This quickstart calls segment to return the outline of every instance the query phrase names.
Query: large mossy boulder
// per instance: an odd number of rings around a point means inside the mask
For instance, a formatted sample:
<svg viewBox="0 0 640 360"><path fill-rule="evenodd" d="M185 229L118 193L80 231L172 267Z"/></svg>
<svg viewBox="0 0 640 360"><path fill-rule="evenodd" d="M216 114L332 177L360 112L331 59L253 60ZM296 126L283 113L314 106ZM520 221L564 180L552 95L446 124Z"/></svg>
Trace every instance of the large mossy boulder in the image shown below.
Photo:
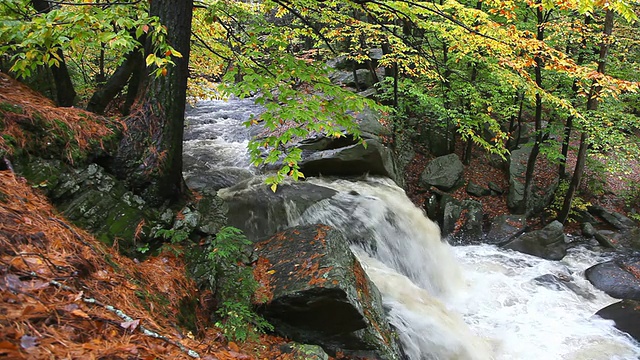
<svg viewBox="0 0 640 360"><path fill-rule="evenodd" d="M457 186L461 185L464 167L457 154L449 154L435 158L435 159L430 162L420 176L420 185L426 188L434 186L444 191L450 190Z"/></svg>
<svg viewBox="0 0 640 360"><path fill-rule="evenodd" d="M595 314L605 319L613 320L617 329L627 333L637 341L640 342L640 301L632 300L624 300L608 306L599 311Z"/></svg>
<svg viewBox="0 0 640 360"><path fill-rule="evenodd" d="M126 253L136 250L135 238L143 239L150 234L151 224L160 217L160 211L148 208L144 200L126 189L125 185L109 174L99 165L93 164L76 169L56 160L44 160L36 158L30 159L17 163L16 170L33 184L43 190L56 206L66 217L77 225L94 233L98 239L110 245L118 238L120 249Z"/></svg>
<svg viewBox="0 0 640 360"><path fill-rule="evenodd" d="M332 189L302 181L296 182L287 182L279 184L276 192L272 191L269 186L265 184L264 177L256 177L240 183L233 187L221 190L217 193L225 202L227 209L228 224L241 229L249 239L256 240L269 236L290 226L289 219L297 218L308 208L319 201L331 197L338 192Z"/></svg>
<svg viewBox="0 0 640 360"><path fill-rule="evenodd" d="M298 342L321 345L333 357L338 352L351 356L370 359L400 359L400 350L385 318L380 294L350 250L346 241L340 232L326 225L315 224L291 228L255 244L260 274L269 274L268 278L262 282L268 299L260 309L264 316L275 328L277 332Z"/></svg>
<svg viewBox="0 0 640 360"><path fill-rule="evenodd" d="M526 233L507 243L504 248L510 249L551 260L561 260L566 254L566 245L563 225L559 221L554 221L542 229Z"/></svg>
<svg viewBox="0 0 640 360"><path fill-rule="evenodd" d="M532 148L529 146L525 146L512 151L509 160L509 188L507 196L507 205L512 212L516 214L526 214L537 213L541 211L551 203L554 194L559 182L558 177L554 178L548 186L541 188L536 184L532 185L531 197L525 205L524 199L525 191L525 174L528 161Z"/></svg>
<svg viewBox="0 0 640 360"><path fill-rule="evenodd" d="M585 275L590 282L597 288L605 292L614 298L640 300L640 256L628 256L598 264L591 267L585 271Z"/></svg>

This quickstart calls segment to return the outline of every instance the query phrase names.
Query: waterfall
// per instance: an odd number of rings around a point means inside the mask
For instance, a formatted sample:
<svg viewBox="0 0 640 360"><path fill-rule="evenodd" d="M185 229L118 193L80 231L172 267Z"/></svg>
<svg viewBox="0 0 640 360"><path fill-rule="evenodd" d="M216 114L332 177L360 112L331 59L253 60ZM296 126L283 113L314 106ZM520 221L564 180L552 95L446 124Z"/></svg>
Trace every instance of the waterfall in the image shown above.
<svg viewBox="0 0 640 360"><path fill-rule="evenodd" d="M596 253L574 248L563 261L554 262L487 245L451 247L441 240L438 226L426 217L391 180L377 177L365 177L357 180L310 178L308 182L338 191L335 195L321 200L301 211L292 203L286 212L290 226L321 222L341 230L352 245L352 249L370 278L381 291L390 322L397 330L405 352L411 360L557 359L574 360L633 360L640 358L640 345L614 328L612 322L592 316L597 310L616 301L591 286L582 273L587 267L601 260ZM210 165L247 167L249 163L245 147L250 133L239 125L260 109L247 100L203 101L198 108L189 112L184 156L196 157ZM549 273L567 280L564 284L548 284L536 279Z"/></svg>

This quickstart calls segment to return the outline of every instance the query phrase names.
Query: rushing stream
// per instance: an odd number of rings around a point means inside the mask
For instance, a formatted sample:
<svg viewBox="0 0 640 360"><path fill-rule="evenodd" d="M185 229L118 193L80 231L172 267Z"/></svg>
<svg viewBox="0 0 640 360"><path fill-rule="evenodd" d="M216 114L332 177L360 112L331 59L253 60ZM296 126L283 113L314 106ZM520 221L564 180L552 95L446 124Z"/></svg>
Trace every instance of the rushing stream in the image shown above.
<svg viewBox="0 0 640 360"><path fill-rule="evenodd" d="M351 246L372 281L377 285L389 310L388 319L398 331L405 352L411 359L466 360L502 359L506 360L549 359L585 360L640 359L640 345L614 328L611 322L593 316L594 312L617 301L591 286L581 273L588 267L603 260L598 254L584 249L572 249L562 261L554 262L487 245L451 247L440 240L439 228L410 202L402 190L389 179L369 177L359 180L311 178L306 181L338 191L333 197L318 202L288 221L292 225L322 222L342 230L347 237L372 239L373 246ZM187 130L185 138L185 154L198 159L211 167L249 167L246 146L250 133L240 124L261 109L248 100L223 101L203 101L187 113ZM550 274L564 280L560 283L548 282L537 278Z"/></svg>

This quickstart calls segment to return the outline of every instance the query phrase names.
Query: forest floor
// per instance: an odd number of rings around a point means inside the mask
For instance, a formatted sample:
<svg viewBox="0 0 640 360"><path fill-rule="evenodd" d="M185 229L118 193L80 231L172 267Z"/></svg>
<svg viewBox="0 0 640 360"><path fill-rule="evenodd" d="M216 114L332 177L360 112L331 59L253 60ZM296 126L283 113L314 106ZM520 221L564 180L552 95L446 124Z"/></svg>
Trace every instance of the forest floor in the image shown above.
<svg viewBox="0 0 640 360"><path fill-rule="evenodd" d="M625 170L605 172L597 172L587 168L577 195L585 203L602 206L608 210L627 215L640 212L640 185L640 160L630 160ZM507 204L507 193L509 185L508 171L494 166L489 156L480 149L474 148L470 163L464 166L463 178L465 184L449 194L459 201L467 199L481 201L485 218L489 220L501 215L510 213ZM429 189L422 188L419 184L419 180L421 173L434 156L424 155L428 152L418 149L415 156L407 168L405 179L407 184L407 194L417 206L422 207L431 195ZM538 159L534 173L534 182L540 187L548 186L558 175L558 166L553 164L541 155ZM477 197L466 192L466 185L470 180L484 188L488 188L489 182L493 182L506 191L500 195ZM575 166L578 143L577 138L572 140L571 146L574 150L570 151L567 161L567 171L571 174ZM529 220L529 225L534 227L542 225L552 219L552 214L546 212ZM580 224L570 219L565 226L566 231L576 234L580 232ZM456 145L456 152L462 160L465 143L459 141Z"/></svg>
<svg viewBox="0 0 640 360"><path fill-rule="evenodd" d="M140 262L120 255L117 248L106 247L87 232L74 226L59 214L37 187L12 172L10 163L0 156L0 186L0 358L23 359L190 359L190 349L204 359L293 359L293 355L280 350L287 339L266 335L241 343L226 341L220 330L207 321L210 313L203 307L209 294L198 290L194 282L187 277L184 262L169 251ZM61 129L69 131L67 148L89 146L92 138L99 138L109 133L109 128L94 120L95 127L87 127L86 117L91 115L78 108L56 108L52 102L5 75L0 73L0 154L9 154L14 150L26 147L44 154L51 142L61 139L48 137ZM23 130L32 126L50 129L43 138ZM179 326L189 315L195 328L192 333ZM191 311L180 311L188 304Z"/></svg>

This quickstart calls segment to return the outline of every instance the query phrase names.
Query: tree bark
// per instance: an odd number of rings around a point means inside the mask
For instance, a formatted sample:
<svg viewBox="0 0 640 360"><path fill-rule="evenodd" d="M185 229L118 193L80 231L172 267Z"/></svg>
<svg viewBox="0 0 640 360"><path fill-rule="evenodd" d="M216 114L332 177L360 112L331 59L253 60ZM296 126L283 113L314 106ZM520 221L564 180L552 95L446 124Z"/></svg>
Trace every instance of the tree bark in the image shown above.
<svg viewBox="0 0 640 360"><path fill-rule="evenodd" d="M535 133L536 131L535 141L528 160L525 175L525 186L523 204L523 208L518 210L524 211L527 216L528 206L532 196L533 188L533 178L535 166L543 139L542 128L542 98L538 91L536 94L535 117ZM539 6L536 11L538 28L536 40L540 41L544 41L544 13ZM535 72L535 81L537 86L542 90L542 76L541 71L544 66L544 63L541 57L537 55L534 59L536 65L534 70Z"/></svg>
<svg viewBox="0 0 640 360"><path fill-rule="evenodd" d="M60 58L58 65L51 66L50 68L52 72L56 89L56 101L59 107L69 107L73 105L76 94L69 72L64 59L64 54L61 48L57 48L56 55ZM50 12L52 8L49 2L45 0L31 0L32 6L40 13L46 13Z"/></svg>
<svg viewBox="0 0 640 360"><path fill-rule="evenodd" d="M172 202L181 199L186 191L182 175L182 145L190 44L193 0L154 0L150 6L150 15L158 17L167 30L167 42L183 56L173 58L175 65L168 68L166 75L156 77L148 74L141 85L133 113L126 119L127 129L121 142L115 163L117 173L128 180L131 188L151 205L159 205L168 201ZM150 54L153 50L148 42L146 51Z"/></svg>
<svg viewBox="0 0 640 360"><path fill-rule="evenodd" d="M116 70L106 83L95 92L89 101L86 110L99 114L103 114L105 109L113 99L126 85L131 75L139 66L142 61L142 59L137 49L127 55L125 60Z"/></svg>
<svg viewBox="0 0 640 360"><path fill-rule="evenodd" d="M576 166L563 203L563 206L558 216L558 221L564 224L568 218L572 205L573 200L581 182L587 157L588 147L588 136L587 131L583 130L580 141L580 146ZM605 73L606 62L610 46L610 38L612 33L614 21L614 14L611 9L607 9L605 19L602 42L600 43L600 47L597 72L601 74ZM598 97L602 88L595 79L592 84L587 102L587 111L595 111L598 107Z"/></svg>

